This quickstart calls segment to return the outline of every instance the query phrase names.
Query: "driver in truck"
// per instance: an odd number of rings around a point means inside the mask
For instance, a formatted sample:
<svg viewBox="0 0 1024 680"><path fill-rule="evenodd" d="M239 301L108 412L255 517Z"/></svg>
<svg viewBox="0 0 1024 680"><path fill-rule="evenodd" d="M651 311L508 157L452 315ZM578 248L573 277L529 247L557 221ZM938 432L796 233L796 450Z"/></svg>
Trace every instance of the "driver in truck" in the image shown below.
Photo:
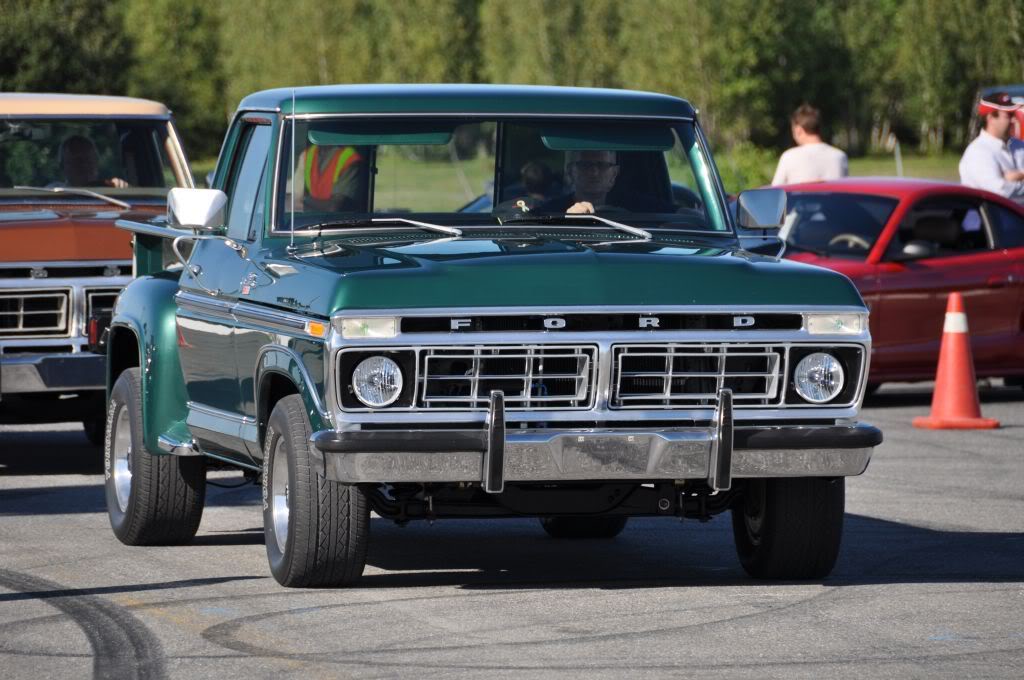
<svg viewBox="0 0 1024 680"><path fill-rule="evenodd" d="M607 196L614 186L619 172L616 151L585 150L583 151L570 151L566 153L565 176L567 181L573 188L573 193L559 197L544 204L541 209L546 212L563 212L571 214L594 213L597 208L606 205Z"/></svg>

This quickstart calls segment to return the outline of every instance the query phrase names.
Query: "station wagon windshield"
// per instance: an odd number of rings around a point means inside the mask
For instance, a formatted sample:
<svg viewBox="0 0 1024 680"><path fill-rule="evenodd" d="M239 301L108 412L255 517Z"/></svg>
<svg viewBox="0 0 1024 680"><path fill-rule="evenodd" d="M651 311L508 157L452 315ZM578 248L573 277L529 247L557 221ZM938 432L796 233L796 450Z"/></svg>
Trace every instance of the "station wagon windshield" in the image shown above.
<svg viewBox="0 0 1024 680"><path fill-rule="evenodd" d="M646 120L508 120L394 119L390 120L316 119L285 122L281 147L276 203L277 231L380 226L379 218L403 217L441 225L531 224L560 222L567 213L591 213L609 220L645 229L665 228L704 231L728 231L709 158L702 149L693 123Z"/></svg>
<svg viewBox="0 0 1024 680"><path fill-rule="evenodd" d="M95 120L72 118L64 120L49 118L4 118L0 123L0 196L31 193L22 187L65 190L60 200L74 200L76 189L86 189L106 195L126 197L164 197L170 188L178 185L169 158L169 123L165 120Z"/></svg>

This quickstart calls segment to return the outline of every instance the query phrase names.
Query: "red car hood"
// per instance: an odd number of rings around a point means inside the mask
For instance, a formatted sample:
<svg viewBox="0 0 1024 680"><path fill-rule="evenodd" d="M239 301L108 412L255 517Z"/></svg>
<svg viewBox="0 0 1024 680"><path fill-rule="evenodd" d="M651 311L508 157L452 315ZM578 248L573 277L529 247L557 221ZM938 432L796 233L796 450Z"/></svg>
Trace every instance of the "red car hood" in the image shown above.
<svg viewBox="0 0 1024 680"><path fill-rule="evenodd" d="M863 261L840 258L834 258L824 257L807 252L796 252L791 254L787 254L786 258L791 260L823 267L842 273L856 282L857 278L869 274L872 266Z"/></svg>

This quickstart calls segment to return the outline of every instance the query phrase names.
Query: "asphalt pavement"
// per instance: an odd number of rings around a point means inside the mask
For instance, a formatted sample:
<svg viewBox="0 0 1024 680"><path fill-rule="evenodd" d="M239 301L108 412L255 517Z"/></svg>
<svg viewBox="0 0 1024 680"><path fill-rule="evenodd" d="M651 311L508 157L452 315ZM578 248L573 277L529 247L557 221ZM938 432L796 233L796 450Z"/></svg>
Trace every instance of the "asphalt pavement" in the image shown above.
<svg viewBox="0 0 1024 680"><path fill-rule="evenodd" d="M541 677L914 678L1020 678L1024 673L1024 389L998 387L982 389L984 415L1003 421L999 430L959 432L914 430L909 421L928 411L928 385L886 386L864 406L863 420L881 426L886 438L864 476L848 480L845 534L838 565L830 578L818 583L766 583L747 579L736 559L727 515L706 523L657 518L633 520L620 537L610 541L559 541L548 537L534 520L444 521L397 526L374 518L368 567L358 587L344 590L288 590L275 584L266 566L257 487L210 488L200 533L189 547L129 548L113 538L105 512L100 457L77 426L0 427L0 677L13 678L107 678L420 677ZM237 473L217 472L210 479L227 485L242 481Z"/></svg>

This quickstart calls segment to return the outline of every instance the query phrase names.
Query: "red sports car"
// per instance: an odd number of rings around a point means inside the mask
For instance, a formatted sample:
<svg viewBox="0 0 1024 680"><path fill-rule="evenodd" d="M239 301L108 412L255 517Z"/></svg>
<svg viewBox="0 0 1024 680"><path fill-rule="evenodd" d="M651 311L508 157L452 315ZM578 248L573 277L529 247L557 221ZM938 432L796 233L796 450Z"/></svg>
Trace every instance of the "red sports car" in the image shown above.
<svg viewBox="0 0 1024 680"><path fill-rule="evenodd" d="M994 194L949 183L922 180L849 178L845 180L785 186L788 196L786 221L779 234L786 240L785 257L833 269L847 275L857 286L871 310L870 327L874 341L869 378L873 387L884 381L929 380L935 375L948 293L961 291L967 310L975 370L978 377L1004 377L1009 384L1024 384L1024 207Z"/></svg>

